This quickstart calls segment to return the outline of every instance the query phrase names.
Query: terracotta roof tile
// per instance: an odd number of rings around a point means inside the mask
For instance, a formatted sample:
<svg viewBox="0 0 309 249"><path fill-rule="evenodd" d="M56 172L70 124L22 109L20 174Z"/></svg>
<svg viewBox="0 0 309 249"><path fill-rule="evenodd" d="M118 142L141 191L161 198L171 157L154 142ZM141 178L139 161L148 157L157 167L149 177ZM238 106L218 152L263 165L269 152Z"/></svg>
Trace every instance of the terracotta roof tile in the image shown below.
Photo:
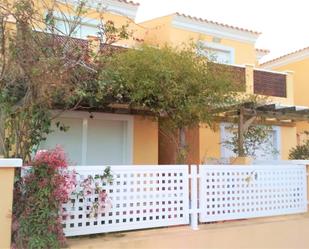
<svg viewBox="0 0 309 249"><path fill-rule="evenodd" d="M227 28L235 29L236 30L251 33L256 35L260 35L262 33L260 32L259 32L247 29L234 26L213 21L201 18L191 16L186 14L181 14L183 13L176 12L175 14L178 16L182 16L194 20L203 22L218 25Z"/></svg>
<svg viewBox="0 0 309 249"><path fill-rule="evenodd" d="M302 52L304 52L308 50L309 52L309 46L292 52L286 54L273 59L265 62L259 65L261 65L261 66L266 64L274 62L289 56L295 54Z"/></svg>
<svg viewBox="0 0 309 249"><path fill-rule="evenodd" d="M268 53L266 54L270 53L270 50L266 49L257 48L255 49L257 52L266 53Z"/></svg>
<svg viewBox="0 0 309 249"><path fill-rule="evenodd" d="M117 0L120 2L127 3L125 4L130 4L135 6L139 6L141 4L132 1L126 0Z"/></svg>

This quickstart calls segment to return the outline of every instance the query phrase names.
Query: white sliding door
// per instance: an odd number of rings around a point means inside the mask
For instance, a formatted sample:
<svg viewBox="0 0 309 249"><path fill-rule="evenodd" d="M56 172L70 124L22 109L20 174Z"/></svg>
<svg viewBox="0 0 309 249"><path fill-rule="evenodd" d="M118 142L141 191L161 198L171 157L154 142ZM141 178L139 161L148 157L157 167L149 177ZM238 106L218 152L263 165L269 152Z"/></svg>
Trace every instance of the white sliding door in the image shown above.
<svg viewBox="0 0 309 249"><path fill-rule="evenodd" d="M91 165L108 164L121 164L125 163L126 137L126 121L108 120L93 120L89 119L88 122L87 147L87 164Z"/></svg>
<svg viewBox="0 0 309 249"><path fill-rule="evenodd" d="M48 136L47 140L41 143L40 149L50 149L55 148L56 145L60 145L64 149L68 156L71 164L76 165L105 165L128 164L132 164L133 144L132 146L133 136L133 117L126 115L103 114L97 113L91 114L92 118L89 117L89 113L79 112L71 112L65 113L65 117L58 118L52 125L54 131ZM70 128L66 132L60 131L55 124L59 121Z"/></svg>
<svg viewBox="0 0 309 249"><path fill-rule="evenodd" d="M62 147L66 153L68 157L71 164L78 165L82 163L82 134L83 126L82 119L72 118L61 118L52 123L52 128L53 132L48 135L47 140L42 143L40 147L42 149L53 149L58 145ZM68 131L64 132L65 131L60 131L58 127L57 128L55 123L59 121L69 127Z"/></svg>

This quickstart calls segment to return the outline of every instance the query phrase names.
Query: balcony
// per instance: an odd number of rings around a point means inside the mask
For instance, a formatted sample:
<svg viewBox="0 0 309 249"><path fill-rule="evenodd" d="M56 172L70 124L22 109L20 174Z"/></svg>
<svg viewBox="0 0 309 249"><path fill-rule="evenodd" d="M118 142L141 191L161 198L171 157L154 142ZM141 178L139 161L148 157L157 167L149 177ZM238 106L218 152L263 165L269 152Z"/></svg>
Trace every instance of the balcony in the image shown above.
<svg viewBox="0 0 309 249"><path fill-rule="evenodd" d="M231 84L236 84L240 92L245 92L249 94L255 94L269 97L274 101L280 104L287 104L292 105L294 104L293 95L293 74L290 72L280 72L272 71L256 68L252 65L230 65L213 63L209 63L209 68L215 77L217 75L221 77L225 75L231 82ZM67 41L65 37L58 35L54 35L53 40L60 44L66 42L66 45L86 52L90 50L98 50L102 53L107 54L107 55L113 51L122 51L127 49L127 48L115 45L102 44L96 37L90 37L87 40L70 37ZM45 34L46 38L50 36Z"/></svg>
<svg viewBox="0 0 309 249"><path fill-rule="evenodd" d="M268 97L272 100L279 103L284 104L293 104L293 81L291 72L279 72L260 69L256 68L252 65L229 65L223 64L209 63L209 68L214 76L217 75L220 77L227 77L230 82L238 87L239 92L245 92L249 94L254 94Z"/></svg>
<svg viewBox="0 0 309 249"><path fill-rule="evenodd" d="M239 91L268 97L270 100L279 104L292 105L294 104L293 93L293 72L282 72L265 70L256 68L252 65L222 65L221 63L219 67L215 66L214 68L220 68L216 72L220 73L221 71L227 72L230 78L231 83L239 85Z"/></svg>

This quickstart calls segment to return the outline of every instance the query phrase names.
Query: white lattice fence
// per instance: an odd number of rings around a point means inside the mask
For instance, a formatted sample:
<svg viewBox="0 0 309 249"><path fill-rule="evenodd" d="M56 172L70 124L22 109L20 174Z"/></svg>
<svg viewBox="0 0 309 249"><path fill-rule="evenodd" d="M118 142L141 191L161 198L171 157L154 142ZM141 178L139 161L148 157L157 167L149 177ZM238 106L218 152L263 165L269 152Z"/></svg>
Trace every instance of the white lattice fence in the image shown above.
<svg viewBox="0 0 309 249"><path fill-rule="evenodd" d="M85 199L72 196L71 201L63 206L68 215L63 223L66 236L70 236L108 232L177 225L185 224L189 224L189 183L188 166L180 165L174 165L172 166L112 166L111 169L114 179L112 184L103 186L107 193L110 201L110 206L105 207L106 211L100 213L96 218L90 214L91 207L97 196L96 194L91 195ZM79 175L78 181L82 181L86 176L91 175L102 174L105 167L95 166L87 166L83 167L73 167Z"/></svg>
<svg viewBox="0 0 309 249"><path fill-rule="evenodd" d="M200 213L199 222L208 222L215 221L278 215L307 212L307 198L306 169L304 165L278 165L274 166L270 165L236 166L228 165L229 166L215 165L204 165L200 167L200 189L199 193Z"/></svg>

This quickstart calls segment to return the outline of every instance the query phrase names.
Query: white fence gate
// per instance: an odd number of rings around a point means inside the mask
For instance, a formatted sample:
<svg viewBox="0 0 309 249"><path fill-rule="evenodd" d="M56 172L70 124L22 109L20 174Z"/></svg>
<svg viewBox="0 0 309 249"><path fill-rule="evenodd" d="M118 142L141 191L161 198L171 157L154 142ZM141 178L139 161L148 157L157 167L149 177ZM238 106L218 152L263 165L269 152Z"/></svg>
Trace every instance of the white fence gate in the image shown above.
<svg viewBox="0 0 309 249"><path fill-rule="evenodd" d="M200 222L206 222L237 219L279 215L306 212L307 208L307 199L306 168L302 165L286 165L274 166L270 165L248 166L210 166L204 165L200 167Z"/></svg>
<svg viewBox="0 0 309 249"><path fill-rule="evenodd" d="M73 197L70 202L63 206L68 215L64 222L64 229L66 236L71 236L98 233L158 227L167 226L189 224L189 183L188 166L184 165L176 165L172 166L112 166L111 169L114 179L112 184L104 186L111 203L109 207L97 217L90 216L90 210L92 204L98 196L94 194L88 197L85 202L83 198ZM85 167L75 167L79 177L78 181L82 180L89 175L102 174L105 167Z"/></svg>
<svg viewBox="0 0 309 249"><path fill-rule="evenodd" d="M96 193L84 199L73 196L69 203L62 205L68 215L63 224L66 236L71 236L109 232L189 224L191 220L192 228L197 228L198 222L209 222L221 220L227 220L289 214L307 212L307 178L305 165L253 165L247 166L223 165L210 165L192 166L189 174L189 165L171 165L161 166L155 165L112 166L111 170L114 178L113 183L102 186L106 191L111 203L110 207L96 217L89 215L91 206L97 197ZM105 167L95 166L73 167L77 171L80 183L89 175L103 174Z"/></svg>

